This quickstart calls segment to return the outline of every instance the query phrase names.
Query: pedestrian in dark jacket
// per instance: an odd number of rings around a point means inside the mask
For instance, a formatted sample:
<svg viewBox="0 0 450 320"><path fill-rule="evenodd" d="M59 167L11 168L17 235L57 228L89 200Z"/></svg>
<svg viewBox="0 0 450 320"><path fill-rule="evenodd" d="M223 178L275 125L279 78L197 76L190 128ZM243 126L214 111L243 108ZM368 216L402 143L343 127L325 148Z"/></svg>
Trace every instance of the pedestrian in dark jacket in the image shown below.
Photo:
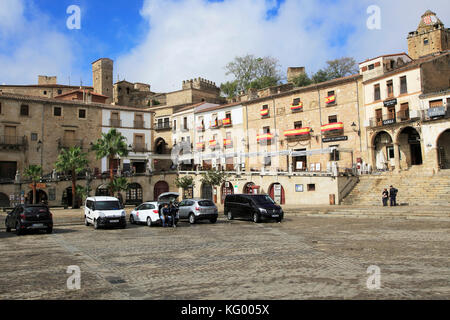
<svg viewBox="0 0 450 320"><path fill-rule="evenodd" d="M387 206L389 195L389 193L387 189L385 188L382 193L382 200L383 206Z"/></svg>
<svg viewBox="0 0 450 320"><path fill-rule="evenodd" d="M172 221L172 226L175 227L176 227L175 219L176 217L177 209L175 205L174 205L172 201L169 206L169 210Z"/></svg>
<svg viewBox="0 0 450 320"><path fill-rule="evenodd" d="M390 206L397 206L396 199L396 195L397 197L398 190L391 185L390 188L389 192L390 200Z"/></svg>

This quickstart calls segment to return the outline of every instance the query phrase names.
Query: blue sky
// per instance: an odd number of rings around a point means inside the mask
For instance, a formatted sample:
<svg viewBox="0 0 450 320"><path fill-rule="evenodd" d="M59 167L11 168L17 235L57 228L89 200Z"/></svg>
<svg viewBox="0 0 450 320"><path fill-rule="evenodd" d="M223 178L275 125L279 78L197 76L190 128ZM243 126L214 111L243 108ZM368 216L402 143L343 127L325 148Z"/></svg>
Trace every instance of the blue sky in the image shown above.
<svg viewBox="0 0 450 320"><path fill-rule="evenodd" d="M201 76L219 84L229 79L225 74L224 65L236 56L249 53L259 56L272 56L278 58L283 70L290 66L305 66L309 74L324 66L327 60L344 56L353 56L358 62L380 54L407 51L406 36L409 31L415 30L424 11L430 7L419 0L400 1L376 0L272 0L116 0L105 1L92 0L0 0L0 83L35 83L38 74L57 75L60 83L68 83L70 76L71 84L92 84L91 62L101 57L111 57L115 62L115 78L150 83L155 91L179 90L182 80ZM81 9L81 30L66 29L67 8L71 5L78 5ZM368 18L367 7L374 4L381 8L381 30L368 30L366 24ZM450 7L445 0L435 0L430 8L448 25Z"/></svg>

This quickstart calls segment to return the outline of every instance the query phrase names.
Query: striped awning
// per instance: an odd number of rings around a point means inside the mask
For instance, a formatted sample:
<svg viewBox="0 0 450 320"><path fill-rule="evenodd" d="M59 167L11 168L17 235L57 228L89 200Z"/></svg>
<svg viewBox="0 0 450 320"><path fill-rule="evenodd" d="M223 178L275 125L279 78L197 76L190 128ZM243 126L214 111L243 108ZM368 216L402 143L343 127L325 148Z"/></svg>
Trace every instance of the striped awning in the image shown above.
<svg viewBox="0 0 450 320"><path fill-rule="evenodd" d="M336 100L336 95L334 95L327 97L325 100L326 104L330 104L335 102Z"/></svg>
<svg viewBox="0 0 450 320"><path fill-rule="evenodd" d="M338 123L333 123L327 124L322 126L321 129L322 132L326 132L336 130L342 130L344 129L344 125L343 122L336 122Z"/></svg>
<svg viewBox="0 0 450 320"><path fill-rule="evenodd" d="M298 136L303 135L310 134L311 130L311 128L310 127L306 127L304 128L288 130L284 131L284 136L287 137Z"/></svg>
<svg viewBox="0 0 450 320"><path fill-rule="evenodd" d="M257 142L271 140L273 137L273 135L269 133L265 134L263 134L257 135Z"/></svg>

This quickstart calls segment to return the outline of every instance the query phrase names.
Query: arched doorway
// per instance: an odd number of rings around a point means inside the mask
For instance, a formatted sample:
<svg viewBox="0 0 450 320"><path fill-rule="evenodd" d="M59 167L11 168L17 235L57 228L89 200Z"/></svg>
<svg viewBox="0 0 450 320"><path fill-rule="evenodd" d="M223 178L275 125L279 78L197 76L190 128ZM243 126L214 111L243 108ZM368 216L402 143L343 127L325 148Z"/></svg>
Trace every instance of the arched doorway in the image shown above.
<svg viewBox="0 0 450 320"><path fill-rule="evenodd" d="M221 202L223 205L226 196L234 194L233 186L232 183L227 181L222 184L221 191Z"/></svg>
<svg viewBox="0 0 450 320"><path fill-rule="evenodd" d="M42 203L40 202L48 203L48 197L45 191L44 191L40 189L36 190L37 203ZM33 192L31 189L28 194L29 203L33 204Z"/></svg>
<svg viewBox="0 0 450 320"><path fill-rule="evenodd" d="M70 186L64 190L62 198L62 204L69 207L73 207L73 200L72 187ZM77 200L78 202L75 207L78 208L81 206L82 200L80 196L77 196Z"/></svg>
<svg viewBox="0 0 450 320"><path fill-rule="evenodd" d="M420 135L416 129L412 127L406 127L400 131L399 135L397 140L399 144L400 154L400 159L402 164L410 167L416 165L422 165L423 161L422 154L422 149L420 139Z"/></svg>
<svg viewBox="0 0 450 320"><path fill-rule="evenodd" d="M393 141L391 135L385 131L380 131L374 136L373 141L374 153L373 158L374 156L373 162L374 166L377 170L384 171L395 166L395 155Z"/></svg>
<svg viewBox="0 0 450 320"><path fill-rule="evenodd" d="M442 169L450 169L450 129L448 129L439 135L437 142L438 160L439 168Z"/></svg>
<svg viewBox="0 0 450 320"><path fill-rule="evenodd" d="M279 183L273 183L269 188L269 195L277 204L281 204L281 205L285 204L285 192L283 186Z"/></svg>
<svg viewBox="0 0 450 320"><path fill-rule="evenodd" d="M213 190L211 185L204 183L203 182L201 189L201 198L206 199L213 200Z"/></svg>
<svg viewBox="0 0 450 320"><path fill-rule="evenodd" d="M167 149L166 146L167 144L163 138L157 138L155 142L155 149L154 149L157 154L165 154Z"/></svg>
<svg viewBox="0 0 450 320"><path fill-rule="evenodd" d="M143 201L143 191L141 185L137 183L132 183L128 185L128 188L126 192L126 204L138 205L142 203Z"/></svg>
<svg viewBox="0 0 450 320"><path fill-rule="evenodd" d="M0 193L0 207L6 208L10 206L10 203L9 198L6 194L2 193Z"/></svg>
<svg viewBox="0 0 450 320"><path fill-rule="evenodd" d="M101 184L96 190L95 196L110 196L110 193L108 185L104 184Z"/></svg>
<svg viewBox="0 0 450 320"><path fill-rule="evenodd" d="M160 181L156 183L154 187L154 201L157 201L160 194L161 195L162 193L169 192L169 186L167 182L165 181Z"/></svg>
<svg viewBox="0 0 450 320"><path fill-rule="evenodd" d="M251 187L255 185L253 182L249 182L245 184L243 189L243 193L246 194L250 194L252 193L252 189Z"/></svg>

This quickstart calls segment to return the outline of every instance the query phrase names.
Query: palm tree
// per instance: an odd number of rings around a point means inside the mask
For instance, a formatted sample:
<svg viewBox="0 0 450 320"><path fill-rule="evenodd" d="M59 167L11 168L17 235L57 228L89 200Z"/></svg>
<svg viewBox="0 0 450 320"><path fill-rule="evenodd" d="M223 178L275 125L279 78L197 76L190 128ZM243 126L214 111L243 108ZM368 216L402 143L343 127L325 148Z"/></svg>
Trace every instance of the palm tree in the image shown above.
<svg viewBox="0 0 450 320"><path fill-rule="evenodd" d="M60 172L64 172L66 173L70 171L71 176L72 180L72 209L78 208L77 193L77 188L76 183L77 179L77 175L83 171L88 165L87 154L82 152L81 148L77 146L78 147L72 147L68 149L62 149L59 155L55 164L56 169Z"/></svg>
<svg viewBox="0 0 450 320"><path fill-rule="evenodd" d="M37 187L36 188L37 182L41 179L42 171L42 167L38 165L30 165L29 167L25 169L24 174L26 177L30 178L32 182L33 200L33 204L37 203L36 191Z"/></svg>
<svg viewBox="0 0 450 320"><path fill-rule="evenodd" d="M122 200L122 196L120 195L120 191L125 191L128 189L128 185L129 185L126 178L122 177L120 177L113 179L113 180L110 184L110 190L112 190L113 194L113 196L116 191L118 194L118 199Z"/></svg>
<svg viewBox="0 0 450 320"><path fill-rule="evenodd" d="M98 139L96 144L93 145L92 150L96 151L96 155L97 161L107 156L109 165L110 173L110 191L112 197L114 192L111 188L114 179L112 163L116 156L125 157L128 155L128 147L126 142L126 138L119 132L113 128L107 133L102 133L102 138Z"/></svg>

